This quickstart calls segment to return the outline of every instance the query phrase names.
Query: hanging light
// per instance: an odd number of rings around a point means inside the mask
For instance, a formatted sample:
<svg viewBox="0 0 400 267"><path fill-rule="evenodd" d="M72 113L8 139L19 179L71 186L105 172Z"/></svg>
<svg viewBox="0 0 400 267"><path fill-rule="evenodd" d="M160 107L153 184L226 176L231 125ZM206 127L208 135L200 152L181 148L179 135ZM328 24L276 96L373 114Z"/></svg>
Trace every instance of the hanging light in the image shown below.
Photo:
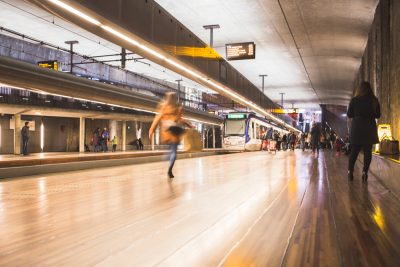
<svg viewBox="0 0 400 267"><path fill-rule="evenodd" d="M40 142L41 152L43 152L44 146L44 125L42 120L40 128Z"/></svg>

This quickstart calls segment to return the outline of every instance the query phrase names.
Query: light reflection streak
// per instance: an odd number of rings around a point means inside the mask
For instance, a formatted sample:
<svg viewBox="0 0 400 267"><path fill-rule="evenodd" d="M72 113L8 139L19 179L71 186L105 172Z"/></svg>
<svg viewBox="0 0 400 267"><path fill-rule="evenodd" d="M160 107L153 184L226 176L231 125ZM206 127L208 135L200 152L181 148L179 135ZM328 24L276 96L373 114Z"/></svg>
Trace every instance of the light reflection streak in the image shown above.
<svg viewBox="0 0 400 267"><path fill-rule="evenodd" d="M373 212L372 217L379 228L383 231L385 227L384 217L381 210L379 206L378 205L375 209L374 207L374 214Z"/></svg>

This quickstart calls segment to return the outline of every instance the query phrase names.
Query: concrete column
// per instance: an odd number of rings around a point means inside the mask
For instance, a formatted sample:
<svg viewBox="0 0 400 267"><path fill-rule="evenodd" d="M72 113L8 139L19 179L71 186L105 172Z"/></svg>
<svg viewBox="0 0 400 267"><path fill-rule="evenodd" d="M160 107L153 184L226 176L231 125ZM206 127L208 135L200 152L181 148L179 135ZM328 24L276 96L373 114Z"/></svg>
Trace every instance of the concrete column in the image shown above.
<svg viewBox="0 0 400 267"><path fill-rule="evenodd" d="M85 119L84 117L80 117L80 121L79 136L79 152L85 152L85 123Z"/></svg>
<svg viewBox="0 0 400 267"><path fill-rule="evenodd" d="M19 114L15 114L14 117L14 154L16 155L20 155L21 153L21 115Z"/></svg>
<svg viewBox="0 0 400 267"><path fill-rule="evenodd" d="M212 129L213 131L213 147L215 150L216 146L216 137L215 135L216 133L214 124Z"/></svg>
<svg viewBox="0 0 400 267"><path fill-rule="evenodd" d="M127 124L125 120L123 121L122 122L122 151L126 151L126 137L127 133L126 135Z"/></svg>

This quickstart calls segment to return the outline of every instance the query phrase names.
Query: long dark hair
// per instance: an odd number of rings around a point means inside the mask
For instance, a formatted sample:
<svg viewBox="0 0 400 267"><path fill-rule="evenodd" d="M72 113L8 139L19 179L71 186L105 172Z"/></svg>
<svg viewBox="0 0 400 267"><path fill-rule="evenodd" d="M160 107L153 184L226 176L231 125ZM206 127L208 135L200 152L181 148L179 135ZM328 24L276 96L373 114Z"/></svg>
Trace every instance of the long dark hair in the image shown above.
<svg viewBox="0 0 400 267"><path fill-rule="evenodd" d="M358 88L355 93L355 97L363 96L367 96L373 98L375 98L375 96L370 84L368 81L363 81Z"/></svg>

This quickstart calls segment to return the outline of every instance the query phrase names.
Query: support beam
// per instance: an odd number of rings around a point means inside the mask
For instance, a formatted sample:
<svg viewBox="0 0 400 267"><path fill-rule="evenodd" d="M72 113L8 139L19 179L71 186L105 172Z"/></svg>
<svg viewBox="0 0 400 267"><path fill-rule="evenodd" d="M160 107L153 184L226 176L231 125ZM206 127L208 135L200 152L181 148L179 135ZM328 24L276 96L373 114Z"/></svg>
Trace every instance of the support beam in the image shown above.
<svg viewBox="0 0 400 267"><path fill-rule="evenodd" d="M14 154L16 155L20 155L21 153L21 115L19 114L15 114L14 117Z"/></svg>
<svg viewBox="0 0 400 267"><path fill-rule="evenodd" d="M215 127L214 124L212 129L213 131L213 147L215 150L216 146L216 135L215 137L216 132Z"/></svg>
<svg viewBox="0 0 400 267"><path fill-rule="evenodd" d="M124 121L122 121L122 151L126 151L126 133L127 123L124 119Z"/></svg>
<svg viewBox="0 0 400 267"><path fill-rule="evenodd" d="M85 119L84 117L80 117L79 137L79 152L85 152Z"/></svg>

